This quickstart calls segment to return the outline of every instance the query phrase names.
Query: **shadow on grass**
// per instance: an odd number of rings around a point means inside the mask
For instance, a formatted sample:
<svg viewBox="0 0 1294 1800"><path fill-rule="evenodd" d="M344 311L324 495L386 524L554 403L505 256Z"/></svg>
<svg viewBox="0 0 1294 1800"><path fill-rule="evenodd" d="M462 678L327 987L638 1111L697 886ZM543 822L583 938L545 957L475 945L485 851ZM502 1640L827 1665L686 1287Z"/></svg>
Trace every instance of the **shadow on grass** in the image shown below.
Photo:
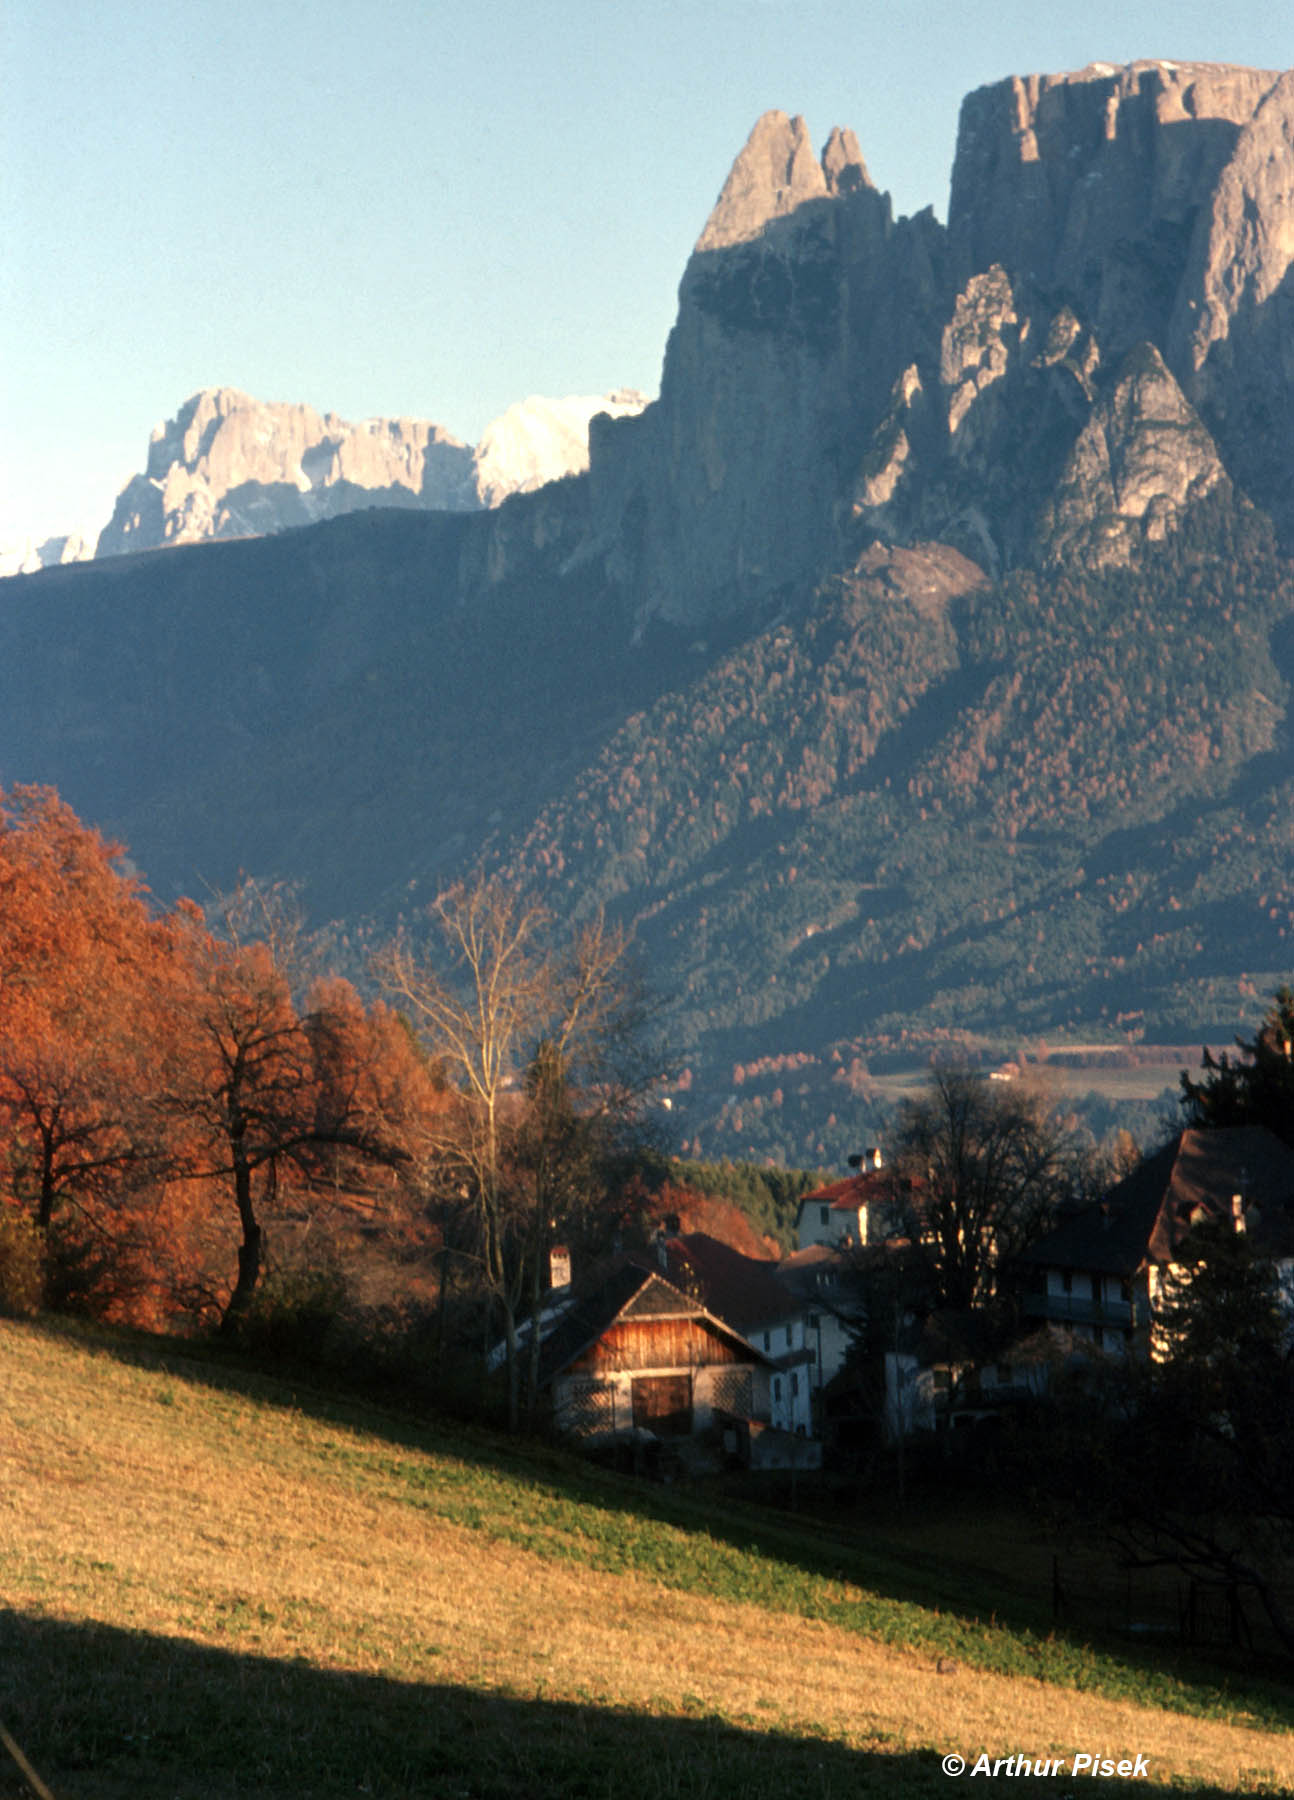
<svg viewBox="0 0 1294 1800"><path fill-rule="evenodd" d="M967 1559L936 1556L885 1542L883 1525L855 1535L804 1517L664 1487L601 1467L569 1451L435 1415L417 1416L410 1401L329 1389L327 1372L268 1370L222 1344L161 1338L50 1320L39 1328L123 1362L359 1433L398 1453L440 1455L528 1487L536 1496L553 1497L572 1506L702 1534L710 1543L778 1563L811 1581L853 1584L890 1602L922 1608L931 1617L911 1621L913 1634L927 1632L931 1646L1013 1674L1038 1676L1136 1699L1142 1681L1165 1673L1183 1690L1194 1690L1204 1711L1224 1709L1223 1690L1271 1726L1294 1724L1294 1698L1285 1669L1266 1663L1221 1663L1176 1647L1146 1645L1052 1623L1047 1595L973 1562L974 1529L968 1530ZM1024 1636L1017 1663L1008 1647L990 1655L986 1635L974 1629L986 1622ZM1126 1674L1122 1680L1092 1680L1091 1652L1094 1645ZM490 1530L471 1505L446 1499L443 1517ZM652 1565L642 1571L676 1588L699 1580L680 1568ZM505 1529L511 1541L544 1555L551 1549L546 1536L531 1541L522 1522ZM758 1598L762 1596L715 1587L718 1598ZM823 1608L820 1615L850 1625L838 1608ZM973 1642L955 1632L958 1620L970 1623ZM811 1595L803 1595L803 1611L819 1611ZM620 1566L611 1552L607 1568Z"/></svg>
<svg viewBox="0 0 1294 1800"><path fill-rule="evenodd" d="M579 1704L496 1696L458 1687L390 1681L379 1676L331 1672L104 1626L51 1622L0 1611L0 1715L59 1800L109 1800L166 1795L168 1800L220 1800L226 1796L424 1796L442 1800L623 1800L738 1800L797 1794L825 1800L871 1794L906 1798L955 1794L935 1752L857 1751L817 1739L736 1727L701 1716L661 1718ZM1084 1795L1144 1797L1144 1781L1083 1781ZM1012 1794L1058 1794L1055 1781L1016 1777ZM0 1769L0 1795L26 1792L15 1769ZM1207 1800L1228 1790L1207 1786L1174 1790Z"/></svg>

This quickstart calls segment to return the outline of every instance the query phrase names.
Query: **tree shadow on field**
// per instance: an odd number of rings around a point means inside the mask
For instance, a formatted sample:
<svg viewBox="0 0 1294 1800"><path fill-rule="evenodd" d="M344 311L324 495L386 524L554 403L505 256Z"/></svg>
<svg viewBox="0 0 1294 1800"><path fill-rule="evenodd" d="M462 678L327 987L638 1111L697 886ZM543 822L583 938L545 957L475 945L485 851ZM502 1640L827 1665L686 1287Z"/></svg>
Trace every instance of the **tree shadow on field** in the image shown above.
<svg viewBox="0 0 1294 1800"><path fill-rule="evenodd" d="M602 1467L569 1450L434 1414L416 1415L413 1396L380 1400L327 1388L327 1372L270 1370L223 1346L58 1323L42 1328L118 1361L355 1433L363 1454L443 1457L530 1489L532 1504L509 1512L506 1533L511 1542L544 1555L551 1535L544 1517L548 1503L590 1509L580 1527L592 1543L596 1513L668 1525L713 1544L773 1561L813 1582L851 1583L886 1600L920 1607L950 1628L930 1638L930 1648L976 1659L968 1643L952 1641L959 1619L975 1627L984 1622L1025 1634L1034 1645L1045 1638L1085 1659L1095 1640L1090 1624L1068 1629L1050 1616L1050 1590L974 1561L974 1532L968 1532L966 1555L956 1559L890 1543L874 1521L857 1534L798 1515L772 1512L755 1504L694 1494ZM1187 1651L1116 1639L1107 1648L1136 1677L1170 1669L1179 1683L1215 1693L1236 1674ZM1286 1670L1257 1661L1242 1671L1249 1709L1286 1727L1294 1714ZM475 1506L447 1475L444 1514L445 1519L480 1526ZM682 1567L651 1567L655 1579L686 1590L705 1580ZM409 1490L417 1500L440 1485L412 1464ZM829 1606L820 1614L852 1629L867 1630L848 1607ZM608 1568L620 1567L613 1548L613 1526L604 1533ZM718 1598L759 1598L745 1591L715 1591ZM1047 1676L1044 1668L1031 1664L1023 1673ZM818 1603L806 1595L807 1611L818 1611ZM532 1541L527 1522L540 1526Z"/></svg>
<svg viewBox="0 0 1294 1800"><path fill-rule="evenodd" d="M228 1797L426 1796L431 1800L622 1800L761 1800L790 1793L822 1800L860 1796L951 1796L938 1752L866 1753L816 1739L734 1727L705 1717L661 1718L573 1703L524 1700L456 1687L402 1682L263 1659L107 1626L45 1621L0 1611L0 1716L58 1800L129 1800L164 1795L170 1800L224 1800ZM1085 1796L1144 1796L1144 1781L1083 1781ZM0 1749L0 1797L28 1793L17 1770ZM1056 1782L1017 1776L1012 1793L1058 1795ZM1204 1786L1174 1789L1210 1800L1228 1790Z"/></svg>

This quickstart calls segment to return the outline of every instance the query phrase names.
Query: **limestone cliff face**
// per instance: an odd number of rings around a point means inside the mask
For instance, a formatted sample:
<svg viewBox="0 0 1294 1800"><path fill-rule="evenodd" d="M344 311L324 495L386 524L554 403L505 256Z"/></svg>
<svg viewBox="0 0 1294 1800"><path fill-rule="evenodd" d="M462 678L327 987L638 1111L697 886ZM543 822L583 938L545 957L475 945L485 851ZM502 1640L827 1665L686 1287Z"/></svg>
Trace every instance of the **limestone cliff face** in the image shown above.
<svg viewBox="0 0 1294 1800"><path fill-rule="evenodd" d="M0 580L17 574L34 573L42 569L89 559L94 555L94 543L78 533L67 533L40 540L29 539L17 544L0 546Z"/></svg>
<svg viewBox="0 0 1294 1800"><path fill-rule="evenodd" d="M960 284L995 261L1043 292L1061 292L1101 338L1108 358L1117 358L1142 339L1163 342L1187 262L1196 216L1209 201L1242 130L1278 79L1273 73L1213 65L1143 61L1120 69L1098 64L1073 74L1012 78L976 91L962 103L948 226L955 280Z"/></svg>
<svg viewBox="0 0 1294 1800"><path fill-rule="evenodd" d="M582 466L586 430L590 480L578 501L547 499L489 529L486 579L534 551L603 568L634 616L692 624L809 587L822 572L851 563L868 543L947 542L989 572L1070 553L1120 561L1176 526L1199 498L1226 479L1268 510L1294 541L1294 76L1214 65L1142 62L1005 80L971 94L962 107L948 227L928 213L896 221L851 132L836 127L818 155L802 118L765 113L734 163L683 275L658 398L525 404L498 421L474 453L426 422L373 420L354 426L304 407L265 407L227 388L199 394L154 439L147 471L125 489L98 553L280 528L369 503L472 508Z"/></svg>
<svg viewBox="0 0 1294 1800"><path fill-rule="evenodd" d="M364 506L394 506L472 512L587 468L589 420L596 413L633 417L647 404L643 395L624 389L608 396L534 397L509 409L488 427L474 450L438 426L415 418L371 419L354 424L304 405L263 403L231 387L200 391L152 435L145 472L128 482L97 545L100 556L228 537L256 536L337 516Z"/></svg>
<svg viewBox="0 0 1294 1800"><path fill-rule="evenodd" d="M592 534L640 613L696 621L796 585L866 541L948 541L989 571L1074 550L1117 562L1174 527L1198 498L1229 477L1294 531L1294 77L1214 65L1148 62L1005 80L969 96L962 109L948 228L927 213L899 222L872 182L853 134L837 129L816 157L803 119L766 113L734 164L683 277L658 401L634 424L596 429L592 438Z"/></svg>
<svg viewBox="0 0 1294 1800"><path fill-rule="evenodd" d="M1238 481L1277 518L1286 533L1294 533L1294 72L1289 72L1270 88L1237 138L1196 226L1189 263L1169 328L1168 355L1172 367L1217 438Z"/></svg>
<svg viewBox="0 0 1294 1800"><path fill-rule="evenodd" d="M559 400L535 396L514 404L487 426L473 454L475 493L484 507L495 507L512 494L531 492L562 477L583 473L588 467L589 422L596 415L618 418L637 416L647 404L647 397L636 390L621 389L604 396L569 396Z"/></svg>
<svg viewBox="0 0 1294 1800"><path fill-rule="evenodd" d="M1040 517L1038 549L1041 561L1061 561L1080 555L1088 564L1124 563L1139 545L1162 540L1188 508L1227 479L1213 441L1156 350L1147 344L1128 354L1111 388L1102 394L1077 439L1053 497Z"/></svg>
<svg viewBox="0 0 1294 1800"><path fill-rule="evenodd" d="M1290 532L1294 521L1294 75L1217 65L1142 61L1122 69L1097 64L1072 75L1014 78L971 94L962 107L949 222L950 262L959 283L993 261L1010 270L1035 333L1050 327L1059 295L1087 333L1097 386L1116 380L1125 356L1152 345L1193 411L1193 429L1178 439L1186 461L1171 471L1167 430L1154 460L1162 475L1162 512L1169 517L1196 488L1199 470L1186 447L1211 434L1230 474ZM1081 454L1066 466L1066 512L1073 506ZM1090 501L1100 511L1109 495L1097 484Z"/></svg>
<svg viewBox="0 0 1294 1800"><path fill-rule="evenodd" d="M200 391L151 436L146 472L128 482L98 543L98 556L212 539L254 535L329 518L363 504L416 505L459 511L477 506L471 450L437 426L412 419L373 419L354 425L305 405L265 404L231 387Z"/></svg>
<svg viewBox="0 0 1294 1800"><path fill-rule="evenodd" d="M761 117L724 186L681 281L677 321L667 347L660 398L633 428L595 432L590 442L595 526L643 613L685 619L730 609L805 576L836 540L841 465L855 459L887 404L892 383L932 331L939 230L930 217L894 224L888 198L873 188L852 132L833 131L821 159L813 154L803 120L774 111Z"/></svg>

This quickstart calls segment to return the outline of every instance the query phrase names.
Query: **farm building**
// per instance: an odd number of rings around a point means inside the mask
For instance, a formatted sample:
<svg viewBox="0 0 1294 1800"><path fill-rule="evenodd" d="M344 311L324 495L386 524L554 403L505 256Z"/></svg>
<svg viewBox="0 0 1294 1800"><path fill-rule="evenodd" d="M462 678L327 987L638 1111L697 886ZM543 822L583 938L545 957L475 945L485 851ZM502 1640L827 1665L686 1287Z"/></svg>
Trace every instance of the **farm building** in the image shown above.
<svg viewBox="0 0 1294 1800"><path fill-rule="evenodd" d="M540 1355L540 1386L549 1396L554 1424L588 1442L607 1441L644 1431L659 1436L690 1436L731 1419L769 1420L771 1363L739 1333L658 1271L629 1261L618 1266L596 1286L548 1313Z"/></svg>

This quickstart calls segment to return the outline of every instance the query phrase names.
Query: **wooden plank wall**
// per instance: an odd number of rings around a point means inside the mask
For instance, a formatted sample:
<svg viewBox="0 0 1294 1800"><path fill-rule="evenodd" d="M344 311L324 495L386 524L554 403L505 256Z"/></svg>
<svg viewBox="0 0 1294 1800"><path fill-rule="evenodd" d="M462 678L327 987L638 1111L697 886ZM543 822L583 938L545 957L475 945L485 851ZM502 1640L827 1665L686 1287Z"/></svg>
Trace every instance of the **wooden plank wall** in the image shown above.
<svg viewBox="0 0 1294 1800"><path fill-rule="evenodd" d="M648 1369L689 1369L707 1365L743 1362L750 1360L739 1347L718 1334L702 1319L677 1317L619 1321L611 1326L596 1343L571 1365L572 1370L597 1371Z"/></svg>

